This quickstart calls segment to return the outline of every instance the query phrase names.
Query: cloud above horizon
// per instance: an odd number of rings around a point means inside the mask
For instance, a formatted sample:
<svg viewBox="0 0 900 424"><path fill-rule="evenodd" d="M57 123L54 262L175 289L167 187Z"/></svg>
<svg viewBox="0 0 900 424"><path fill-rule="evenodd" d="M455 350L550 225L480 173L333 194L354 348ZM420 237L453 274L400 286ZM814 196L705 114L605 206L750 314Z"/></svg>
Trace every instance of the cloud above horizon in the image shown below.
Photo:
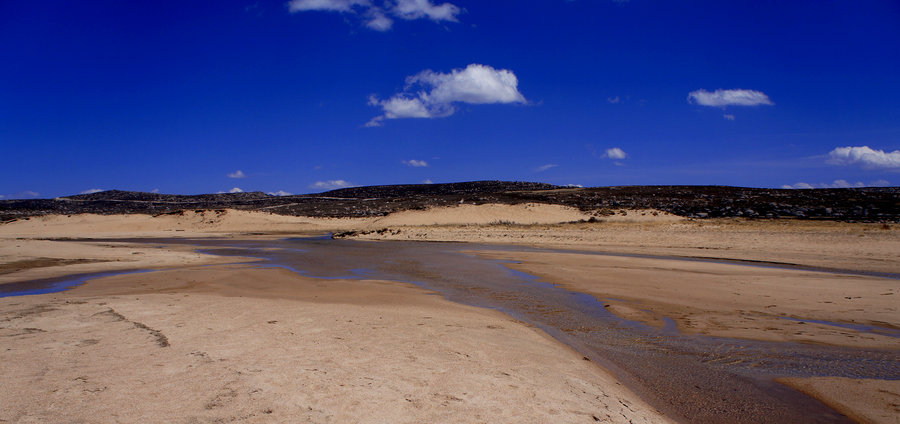
<svg viewBox="0 0 900 424"><path fill-rule="evenodd" d="M267 193L267 194L275 196L288 196L293 195L292 193L284 191L285 190L277 190L279 191L271 192Z"/></svg>
<svg viewBox="0 0 900 424"><path fill-rule="evenodd" d="M410 167L427 167L430 165L424 160L420 160L413 159L409 160L403 160L402 163Z"/></svg>
<svg viewBox="0 0 900 424"><path fill-rule="evenodd" d="M287 4L290 13L313 11L335 12L358 16L366 27L373 30L383 32L391 29L395 20L391 17L407 20L428 19L435 22L458 22L457 16L464 10L451 3L434 4L429 0L385 0L380 6L369 0L291 0Z"/></svg>
<svg viewBox="0 0 900 424"><path fill-rule="evenodd" d="M35 198L40 197L40 193L34 191L28 190L27 190L13 194L8 197L11 199Z"/></svg>
<svg viewBox="0 0 900 424"><path fill-rule="evenodd" d="M535 172L543 172L558 166L558 164L545 164L534 169Z"/></svg>
<svg viewBox="0 0 900 424"><path fill-rule="evenodd" d="M800 182L790 185L784 185L780 188L787 189L803 189L826 188L850 188L873 187L885 187L890 186L890 182L886 180L879 180L868 183L859 182L851 183L843 179L839 179L830 184L825 183L811 184L804 182Z"/></svg>
<svg viewBox="0 0 900 424"><path fill-rule="evenodd" d="M227 177L230 178L237 179L246 178L246 176L241 170L237 170L235 171L227 174Z"/></svg>
<svg viewBox="0 0 900 424"><path fill-rule="evenodd" d="M736 89L718 89L713 92L706 91L704 88L688 93L688 101L689 103L712 107L745 106L775 105L765 93L756 90Z"/></svg>
<svg viewBox="0 0 900 424"><path fill-rule="evenodd" d="M355 187L355 185L347 181L343 180L329 180L325 181L318 181L310 185L309 187L314 189L325 190L331 190L350 187Z"/></svg>
<svg viewBox="0 0 900 424"><path fill-rule="evenodd" d="M395 94L391 98L383 100L372 94L369 99L369 105L381 107L384 114L371 119L366 125L370 127L383 125L382 121L386 119L415 118L438 118L450 116L456 111L455 103L480 104L503 104L526 103L526 99L518 90L518 79L512 71L504 69L497 70L490 66L478 64L470 64L464 69L454 69L449 73L439 73L428 69L406 79L406 85L403 92Z"/></svg>
<svg viewBox="0 0 900 424"><path fill-rule="evenodd" d="M80 192L79 194L83 194L81 195L87 194L91 194L100 192L104 191L103 189L93 188L86 190Z"/></svg>
<svg viewBox="0 0 900 424"><path fill-rule="evenodd" d="M867 146L847 146L833 149L828 155L827 163L840 166L858 165L865 169L877 169L900 170L900 150L895 150L891 152L873 149Z"/></svg>
<svg viewBox="0 0 900 424"><path fill-rule="evenodd" d="M615 147L606 149L604 155L601 157L618 160L627 158L628 154L618 147Z"/></svg>

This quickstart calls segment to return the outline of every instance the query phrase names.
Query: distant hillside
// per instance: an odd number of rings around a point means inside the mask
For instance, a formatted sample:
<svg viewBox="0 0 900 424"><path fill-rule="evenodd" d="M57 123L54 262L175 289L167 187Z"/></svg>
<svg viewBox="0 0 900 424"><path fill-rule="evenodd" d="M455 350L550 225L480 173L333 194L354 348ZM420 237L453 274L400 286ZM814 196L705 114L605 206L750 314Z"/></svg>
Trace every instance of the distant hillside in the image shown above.
<svg viewBox="0 0 900 424"><path fill-rule="evenodd" d="M397 211L468 203L472 204L499 203L503 204L534 203L559 204L602 213L606 210L652 208L692 218L723 217L816 219L881 222L900 222L900 188L806 189L794 190L707 186L635 186L576 188L529 182L479 181L441 184L394 185L345 188L317 194L286 196L274 196L260 192L189 195L175 195L115 190L50 199L0 200L0 219L7 221L36 215L93 213L98 214L157 214L176 213L183 210L237 209L261 211L285 215L341 217L381 216Z"/></svg>

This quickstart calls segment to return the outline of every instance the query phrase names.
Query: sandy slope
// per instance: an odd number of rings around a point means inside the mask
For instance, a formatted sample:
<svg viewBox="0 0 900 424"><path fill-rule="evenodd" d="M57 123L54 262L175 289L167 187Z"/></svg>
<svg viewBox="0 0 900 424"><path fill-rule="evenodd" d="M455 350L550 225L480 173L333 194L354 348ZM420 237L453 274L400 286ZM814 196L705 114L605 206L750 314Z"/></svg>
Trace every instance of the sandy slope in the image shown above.
<svg viewBox="0 0 900 424"><path fill-rule="evenodd" d="M861 423L874 423L895 424L900 422L900 380L856 380L834 377L823 378L794 378L778 379L782 383L800 390L822 401L834 409Z"/></svg>

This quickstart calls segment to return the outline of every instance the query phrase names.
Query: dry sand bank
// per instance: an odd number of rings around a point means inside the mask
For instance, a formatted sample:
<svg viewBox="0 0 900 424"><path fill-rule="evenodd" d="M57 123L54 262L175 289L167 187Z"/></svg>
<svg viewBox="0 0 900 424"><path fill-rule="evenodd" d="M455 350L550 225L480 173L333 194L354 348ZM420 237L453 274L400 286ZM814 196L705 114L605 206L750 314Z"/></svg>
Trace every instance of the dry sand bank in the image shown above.
<svg viewBox="0 0 900 424"><path fill-rule="evenodd" d="M787 378L777 380L782 383L802 391L860 423L874 423L895 424L900 422L900 380L857 380L833 377L824 377L820 378Z"/></svg>
<svg viewBox="0 0 900 424"><path fill-rule="evenodd" d="M381 281L324 281L305 278L281 269L254 269L247 266L221 265L104 278L63 293L0 299L0 336L5 340L1 351L0 422L140 422L209 422L232 421L267 422L592 422L663 422L668 421L599 368L551 338L498 312L455 304L408 285Z"/></svg>
<svg viewBox="0 0 900 424"><path fill-rule="evenodd" d="M795 264L818 267L896 273L900 273L900 225L780 220L766 220L754 221L739 219L688 220L664 215L639 215L632 211L629 215L600 218L601 222L524 225L434 225L386 226L386 232L369 232L355 236L361 239L443 241L513 244L572 249L673 256L715 258Z"/></svg>
<svg viewBox="0 0 900 424"><path fill-rule="evenodd" d="M761 340L812 342L855 347L900 349L900 338L870 333L829 325L807 322L814 320L900 328L900 280L718 263L566 253L477 251L483 257L519 262L507 266L540 277L543 281L559 284L570 290L591 294L609 304L612 311L620 316L662 327L664 317L672 318L677 324L680 332Z"/></svg>

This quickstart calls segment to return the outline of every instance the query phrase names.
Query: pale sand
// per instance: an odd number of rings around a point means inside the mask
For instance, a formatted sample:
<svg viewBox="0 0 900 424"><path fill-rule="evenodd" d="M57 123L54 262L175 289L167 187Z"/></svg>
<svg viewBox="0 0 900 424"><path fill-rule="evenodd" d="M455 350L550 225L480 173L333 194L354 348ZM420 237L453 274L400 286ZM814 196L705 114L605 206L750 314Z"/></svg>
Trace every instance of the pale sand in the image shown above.
<svg viewBox="0 0 900 424"><path fill-rule="evenodd" d="M0 275L0 283L107 269L166 267L181 264L221 263L225 259L197 254L186 248L155 249L142 245L99 244L32 240L47 237L157 237L246 236L250 233L289 234L392 228L387 232L365 234L360 238L507 243L585 250L782 262L813 266L900 273L900 233L897 226L796 221L686 220L653 211L619 213L598 223L568 224L590 216L571 209L536 205L464 207L409 212L373 219L318 219L232 211L223 214L187 212L184 216L88 216L35 218L0 226L0 264L38 259L107 259L116 261L72 264L18 271ZM656 259L601 257L570 253L503 253L523 263L514 266L576 290L623 299L612 302L615 313L654 324L662 315L677 319L682 331L770 340L788 340L897 349L896 339L827 326L781 320L779 316L900 326L895 297L900 296L897 281L862 277L840 277L828 274ZM289 306L305 300L224 298L218 293L203 293L205 318L218 317L244 330L237 309L248 315L268 313L294 314ZM2 304L43 302L52 297L60 300L58 312L104 302L121 302L122 315L144 323L128 314L161 311L182 294L140 295L141 302L128 297L95 299L81 306L65 305L63 299L94 286L96 281L74 291L55 295L7 299ZM73 310L44 328L31 324L19 327L52 330L16 336L16 340L38 340L51 334L85 341L105 334L102 325L92 330L99 336L81 337L79 331L88 331L88 325L70 325L65 317L94 314L97 309ZM341 314L344 309L362 316L383 306L341 303L304 307L311 314ZM477 347L494 339L494 333L476 334L476 328L465 327L458 334ZM850 410L867 409L891 416L884 404L860 395L862 404L849 405ZM557 355L573 355L568 349L542 336L535 348L552 350ZM517 386L537 388L558 383L549 372ZM423 343L429 333L406 332L392 335L410 343ZM403 366L394 371L425 384L420 368L405 370ZM521 360L539 369L546 365L527 358L535 353L515 348L512 353L522 352ZM442 302L445 308L462 308L481 317L492 313ZM201 319L187 305L169 320L181 316ZM65 355L69 348L60 341L47 354ZM429 312L433 319L456 320L455 312L445 315ZM504 329L534 332L508 321ZM115 277L131 282L154 274ZM146 324L163 332L164 319ZM432 403L424 413L437 414L442 407ZM836 387L863 384L837 379ZM485 367L493 355L476 356ZM599 384L608 395L612 380ZM623 390L632 405L643 404ZM404 295L403 304L421 293ZM328 328L322 319L313 321L320 328ZM659 418L653 413L640 413L643 418ZM424 420L445 415L417 415ZM485 421L495 421L499 415L487 415ZM191 271L206 275L212 268ZM609 376L591 366L595 375ZM456 343L442 334L441 342ZM313 348L293 345L281 349ZM360 376L347 370L347 378ZM115 356L108 347L103 354ZM23 394L36 394L23 387ZM152 287L162 281L146 282ZM861 394L871 386L862 385Z"/></svg>
<svg viewBox="0 0 900 424"><path fill-rule="evenodd" d="M570 290L591 294L611 305L610 310L622 317L662 327L664 317L674 319L680 332L761 340L810 342L855 347L900 349L900 338L862 332L837 326L811 323L803 320L814 320L900 328L900 280L706 262L607 256L587 254L484 251L476 253L483 257L521 262L507 266L538 276L543 281L559 284ZM783 317L793 317L802 321L788 320Z"/></svg>
<svg viewBox="0 0 900 424"><path fill-rule="evenodd" d="M305 278L281 269L253 269L247 266L220 265L104 278L63 293L0 299L0 336L5 340L0 355L0 405L0 421L25 422L383 422L617 422L667 422L665 418L617 382L612 376L541 332L517 322L499 312L455 304L406 284L380 281L325 281Z"/></svg>
<svg viewBox="0 0 900 424"><path fill-rule="evenodd" d="M784 378L777 381L802 391L819 400L834 409L861 423L873 423L895 424L900 423L900 380L857 380L833 377L821 378Z"/></svg>

